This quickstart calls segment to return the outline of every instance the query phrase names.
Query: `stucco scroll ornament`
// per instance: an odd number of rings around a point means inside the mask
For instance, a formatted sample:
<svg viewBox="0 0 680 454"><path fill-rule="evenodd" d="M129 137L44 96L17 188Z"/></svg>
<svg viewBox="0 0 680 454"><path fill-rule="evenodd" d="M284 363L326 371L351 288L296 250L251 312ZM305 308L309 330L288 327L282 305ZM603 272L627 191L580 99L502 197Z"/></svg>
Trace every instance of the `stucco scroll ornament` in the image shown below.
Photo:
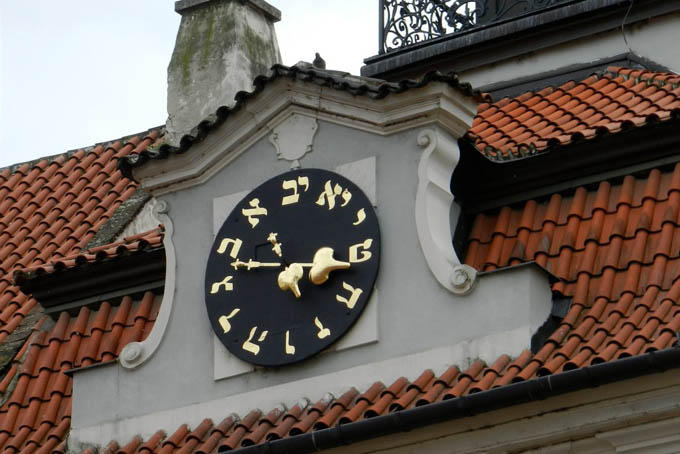
<svg viewBox="0 0 680 454"><path fill-rule="evenodd" d="M424 148L418 168L418 185L415 204L415 214L418 237L429 268L439 283L454 294L464 295L472 291L476 280L476 270L468 265L461 264L452 244L453 232L458 214L450 188L451 177L460 157L457 141L444 133L428 128L419 134L417 140L419 146ZM451 211L455 209L455 222L452 222Z"/></svg>
<svg viewBox="0 0 680 454"><path fill-rule="evenodd" d="M275 148L278 159L291 161L291 169L301 168L299 160L307 153L313 151L313 143L315 135L318 129L318 124L316 119L298 114L293 114L275 128L269 138Z"/></svg>
<svg viewBox="0 0 680 454"><path fill-rule="evenodd" d="M174 229L170 218L167 214L169 210L168 202L159 199L153 209L154 215L164 226L164 245L166 257L166 272L163 298L157 318L150 333L146 339L140 342L131 342L123 348L119 356L119 362L124 368L134 369L151 357L160 344L169 321L172 308L175 282L176 259L174 245L172 241Z"/></svg>

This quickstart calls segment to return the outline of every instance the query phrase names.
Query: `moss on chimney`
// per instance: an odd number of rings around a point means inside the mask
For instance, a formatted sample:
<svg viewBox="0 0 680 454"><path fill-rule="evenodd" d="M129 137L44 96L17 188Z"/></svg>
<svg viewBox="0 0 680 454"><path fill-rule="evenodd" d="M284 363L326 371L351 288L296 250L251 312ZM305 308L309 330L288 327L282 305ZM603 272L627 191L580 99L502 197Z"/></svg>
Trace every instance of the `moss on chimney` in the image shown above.
<svg viewBox="0 0 680 454"><path fill-rule="evenodd" d="M271 66L280 60L273 23L264 11L249 1L226 0L204 1L197 6L182 9L182 18L173 53L168 69L168 104L167 139L169 143L177 145L179 139L219 107L233 103L234 95L241 90L251 90L255 76L268 73Z"/></svg>

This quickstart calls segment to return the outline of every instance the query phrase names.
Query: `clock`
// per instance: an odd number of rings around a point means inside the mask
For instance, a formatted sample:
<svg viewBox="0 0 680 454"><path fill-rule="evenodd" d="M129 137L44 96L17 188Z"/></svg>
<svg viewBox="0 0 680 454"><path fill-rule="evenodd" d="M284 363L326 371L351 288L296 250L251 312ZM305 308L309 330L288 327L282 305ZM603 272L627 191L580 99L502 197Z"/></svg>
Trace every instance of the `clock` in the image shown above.
<svg viewBox="0 0 680 454"><path fill-rule="evenodd" d="M376 280L380 259L380 236L377 216L369 199L353 182L336 173L319 169L304 169L291 171L268 180L252 191L236 205L218 232L208 258L205 276L205 299L208 315L215 334L230 352L242 360L261 366L278 366L302 361L328 347L342 336L357 321L368 301Z"/></svg>

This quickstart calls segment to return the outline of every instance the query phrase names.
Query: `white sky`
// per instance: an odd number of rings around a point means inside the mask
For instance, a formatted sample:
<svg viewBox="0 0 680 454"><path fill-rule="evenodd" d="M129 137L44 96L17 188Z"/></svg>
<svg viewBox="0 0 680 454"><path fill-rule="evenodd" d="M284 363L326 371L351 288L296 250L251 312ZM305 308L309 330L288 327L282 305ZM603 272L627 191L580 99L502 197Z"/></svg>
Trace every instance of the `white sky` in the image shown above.
<svg viewBox="0 0 680 454"><path fill-rule="evenodd" d="M0 0L0 167L66 151L142 131L164 123L166 118L166 69L171 55L180 18L174 11L174 0ZM312 61L317 50L323 56L329 69L339 69L358 74L364 58L377 54L378 0L268 0L282 11L282 21L275 26L284 64L292 65L301 60Z"/></svg>

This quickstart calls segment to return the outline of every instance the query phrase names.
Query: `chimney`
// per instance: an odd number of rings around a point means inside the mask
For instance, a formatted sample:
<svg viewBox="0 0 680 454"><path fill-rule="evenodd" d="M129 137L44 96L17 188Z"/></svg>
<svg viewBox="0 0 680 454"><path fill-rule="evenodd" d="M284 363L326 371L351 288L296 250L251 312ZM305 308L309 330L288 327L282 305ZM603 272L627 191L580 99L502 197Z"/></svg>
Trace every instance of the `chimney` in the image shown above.
<svg viewBox="0 0 680 454"><path fill-rule="evenodd" d="M242 90L251 91L254 77L268 74L270 67L281 60L273 23L280 21L281 12L263 0L182 0L175 3L175 9L182 17L171 60L168 68L167 129L166 141L177 146L182 136L188 133L204 119L215 112L219 106L233 106L235 93Z"/></svg>

